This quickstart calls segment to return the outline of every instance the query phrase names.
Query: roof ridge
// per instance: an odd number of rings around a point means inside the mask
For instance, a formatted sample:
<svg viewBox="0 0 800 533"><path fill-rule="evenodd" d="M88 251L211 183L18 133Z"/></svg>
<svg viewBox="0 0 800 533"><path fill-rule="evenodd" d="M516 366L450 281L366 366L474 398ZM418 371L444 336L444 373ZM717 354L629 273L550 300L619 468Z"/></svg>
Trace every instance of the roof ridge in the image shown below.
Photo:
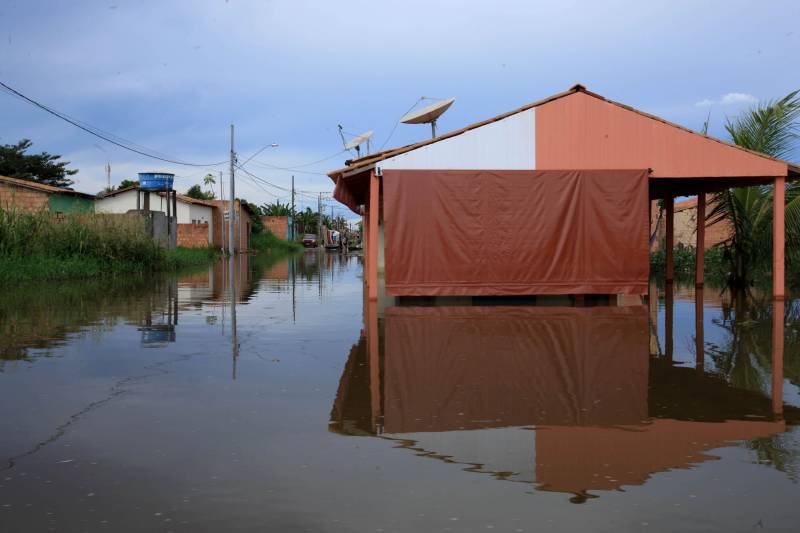
<svg viewBox="0 0 800 533"><path fill-rule="evenodd" d="M360 168L369 166L374 163L453 137L531 109L579 92L651 119L718 143L770 160L786 164L789 170L800 174L800 165L759 152L745 148L712 136L695 131L689 128L665 119L611 99L589 90L582 84L576 83L566 91L558 93L522 106L515 109L478 122L473 123L453 131L434 138L372 154L346 162L346 166L332 171L327 174L334 181L345 173Z"/></svg>

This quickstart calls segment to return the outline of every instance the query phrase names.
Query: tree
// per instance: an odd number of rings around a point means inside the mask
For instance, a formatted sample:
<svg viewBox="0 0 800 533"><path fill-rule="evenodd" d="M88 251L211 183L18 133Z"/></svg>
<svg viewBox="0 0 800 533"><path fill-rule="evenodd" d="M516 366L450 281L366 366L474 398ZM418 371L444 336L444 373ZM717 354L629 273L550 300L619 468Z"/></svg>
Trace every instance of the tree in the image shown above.
<svg viewBox="0 0 800 533"><path fill-rule="evenodd" d="M188 189L186 193L187 196L200 200L213 200L215 195L211 192L206 192L202 190L199 184L195 184Z"/></svg>
<svg viewBox="0 0 800 533"><path fill-rule="evenodd" d="M213 174L209 173L204 177L203 182L205 186L210 187L211 193L213 198L215 195L213 186L216 182Z"/></svg>
<svg viewBox="0 0 800 533"><path fill-rule="evenodd" d="M773 186L755 186L753 187L729 189L716 194L712 202L712 209L707 218L711 224L726 221L732 229L732 235L725 244L725 256L730 266L730 284L735 287L745 287L752 283L752 269L760 262L764 262L770 257L771 247ZM758 104L732 120L728 118L725 127L731 139L736 145L777 158L787 158L795 149L800 129L800 91L795 91L780 100ZM800 242L800 189L795 184L787 190L786 210L788 253L790 258L800 259L797 246Z"/></svg>
<svg viewBox="0 0 800 533"><path fill-rule="evenodd" d="M318 214L307 207L305 211L298 212L295 216L295 223L299 228L299 233L318 233L318 221L319 219Z"/></svg>
<svg viewBox="0 0 800 533"><path fill-rule="evenodd" d="M131 187L137 186L139 185L139 181L137 180L133 180L125 179L120 182L119 189L123 189Z"/></svg>
<svg viewBox="0 0 800 533"><path fill-rule="evenodd" d="M33 145L29 139L23 139L14 145L0 145L0 175L65 188L70 187L74 182L67 177L77 174L78 169L67 169L68 161L58 161L62 156L42 152L38 154L27 154L26 151Z"/></svg>
<svg viewBox="0 0 800 533"><path fill-rule="evenodd" d="M287 202L286 204L282 204L278 199L274 203L270 204L262 204L261 210L264 215L271 216L289 216L291 213L291 205Z"/></svg>

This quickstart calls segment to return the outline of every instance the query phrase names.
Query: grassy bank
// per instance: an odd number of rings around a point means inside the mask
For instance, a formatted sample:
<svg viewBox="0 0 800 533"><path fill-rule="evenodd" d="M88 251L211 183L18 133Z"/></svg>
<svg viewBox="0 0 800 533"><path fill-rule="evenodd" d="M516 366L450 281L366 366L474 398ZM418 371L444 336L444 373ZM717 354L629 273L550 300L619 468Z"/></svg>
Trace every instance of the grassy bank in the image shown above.
<svg viewBox="0 0 800 533"><path fill-rule="evenodd" d="M254 233L251 237L251 247L258 252L266 252L264 251L283 253L289 253L301 251L303 248L301 244L294 242L283 240L279 238L270 232L265 230L259 233Z"/></svg>
<svg viewBox="0 0 800 533"><path fill-rule="evenodd" d="M179 269L209 262L217 252L209 249L180 249L167 251L158 246L149 235L144 219L136 215L77 214L60 217L46 212L30 213L0 210L0 283L6 284L20 281L86 278L125 273L139 273Z"/></svg>

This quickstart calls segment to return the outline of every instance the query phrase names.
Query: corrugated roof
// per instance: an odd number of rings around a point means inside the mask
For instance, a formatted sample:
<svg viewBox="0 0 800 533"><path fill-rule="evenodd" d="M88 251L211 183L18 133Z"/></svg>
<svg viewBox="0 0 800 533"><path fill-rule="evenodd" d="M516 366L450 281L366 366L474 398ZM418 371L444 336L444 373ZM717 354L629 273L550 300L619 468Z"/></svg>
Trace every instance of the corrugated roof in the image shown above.
<svg viewBox="0 0 800 533"><path fill-rule="evenodd" d="M95 198L94 195L77 191L44 184L32 181L9 177L0 175L0 181L12 185L31 189L51 194L63 194L88 198Z"/></svg>
<svg viewBox="0 0 800 533"><path fill-rule="evenodd" d="M347 162L347 166L328 173L329 177L334 181L345 173L368 167L383 160L450 138L460 135L466 132L506 118L578 92L582 92L588 95L662 123L708 139L752 154L757 156L787 164L790 174L800 177L800 165L794 164L751 150L724 141L695 131L662 118L642 111L632 107L606 98L588 90L582 84L576 84L568 90L518 108L483 121L477 122L438 137L417 143L372 154Z"/></svg>

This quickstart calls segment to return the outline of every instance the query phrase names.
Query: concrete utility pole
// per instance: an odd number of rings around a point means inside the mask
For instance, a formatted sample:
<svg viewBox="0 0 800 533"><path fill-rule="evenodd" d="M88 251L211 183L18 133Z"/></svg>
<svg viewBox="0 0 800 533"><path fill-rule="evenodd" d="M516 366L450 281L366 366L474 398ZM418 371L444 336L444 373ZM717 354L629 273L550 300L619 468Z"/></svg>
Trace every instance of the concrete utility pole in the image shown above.
<svg viewBox="0 0 800 533"><path fill-rule="evenodd" d="M321 191L318 195L318 222L319 244L323 244L322 225L322 214L321 210L322 202L322 195Z"/></svg>
<svg viewBox="0 0 800 533"><path fill-rule="evenodd" d="M223 218L220 229L221 249L224 254L226 248L225 243L224 218L224 212L223 214ZM223 207L224 205L225 197L224 190L223 171L219 170L220 194L220 200L223 201Z"/></svg>
<svg viewBox="0 0 800 533"><path fill-rule="evenodd" d="M291 210L290 214L291 222L291 226L289 229L289 240L294 241L294 227L295 205L295 192L294 175L292 175L291 184L292 184L291 203Z"/></svg>
<svg viewBox="0 0 800 533"><path fill-rule="evenodd" d="M235 178L234 173L236 156L234 149L234 126L232 123L230 127L231 137L230 160L230 191L229 195L230 199L229 204L229 252L232 257L234 253L234 232L235 210L234 206L235 198Z"/></svg>
<svg viewBox="0 0 800 533"><path fill-rule="evenodd" d="M111 188L111 166L109 161L105 167L105 169L107 177L107 189L110 190Z"/></svg>

